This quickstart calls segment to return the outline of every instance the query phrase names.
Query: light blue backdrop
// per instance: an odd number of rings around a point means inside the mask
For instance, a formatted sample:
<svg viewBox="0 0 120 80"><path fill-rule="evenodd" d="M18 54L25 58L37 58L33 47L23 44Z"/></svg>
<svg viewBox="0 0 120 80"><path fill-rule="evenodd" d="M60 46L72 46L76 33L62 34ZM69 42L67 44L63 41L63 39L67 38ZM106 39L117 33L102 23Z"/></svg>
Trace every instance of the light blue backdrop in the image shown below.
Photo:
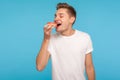
<svg viewBox="0 0 120 80"><path fill-rule="evenodd" d="M96 76L96 80L120 80L120 28L120 0L0 0L0 80L51 80L51 62L50 60L44 71L40 72L37 71L35 67L35 60L41 45L43 37L43 25L49 21L53 21L53 19L55 11L56 4L59 2L67 2L76 8L77 14L77 20L74 26L76 29L84 31L90 34L92 39L94 48L93 57L93 61L95 66Z"/></svg>

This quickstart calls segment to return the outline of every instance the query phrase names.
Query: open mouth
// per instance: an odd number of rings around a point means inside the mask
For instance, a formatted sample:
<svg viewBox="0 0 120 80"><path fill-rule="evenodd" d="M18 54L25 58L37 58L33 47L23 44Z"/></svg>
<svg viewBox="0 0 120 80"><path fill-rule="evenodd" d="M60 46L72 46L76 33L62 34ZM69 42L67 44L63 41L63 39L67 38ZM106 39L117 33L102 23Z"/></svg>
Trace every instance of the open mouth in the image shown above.
<svg viewBox="0 0 120 80"><path fill-rule="evenodd" d="M59 21L55 21L57 25L57 27L58 27L62 25L62 21L58 20Z"/></svg>
<svg viewBox="0 0 120 80"><path fill-rule="evenodd" d="M58 23L57 26L58 27L62 24L60 23Z"/></svg>

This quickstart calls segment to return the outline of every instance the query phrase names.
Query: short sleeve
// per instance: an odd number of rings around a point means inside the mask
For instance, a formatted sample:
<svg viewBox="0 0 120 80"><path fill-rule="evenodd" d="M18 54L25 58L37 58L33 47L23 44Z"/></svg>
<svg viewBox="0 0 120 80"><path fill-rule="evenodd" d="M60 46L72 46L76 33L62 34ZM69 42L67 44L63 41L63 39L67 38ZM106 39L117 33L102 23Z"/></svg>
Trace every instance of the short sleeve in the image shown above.
<svg viewBox="0 0 120 80"><path fill-rule="evenodd" d="M88 34L87 41L88 41L86 49L86 54L87 54L93 51L93 48L92 41L89 35Z"/></svg>
<svg viewBox="0 0 120 80"><path fill-rule="evenodd" d="M50 54L51 56L54 51L53 46L51 38L48 46L48 50Z"/></svg>

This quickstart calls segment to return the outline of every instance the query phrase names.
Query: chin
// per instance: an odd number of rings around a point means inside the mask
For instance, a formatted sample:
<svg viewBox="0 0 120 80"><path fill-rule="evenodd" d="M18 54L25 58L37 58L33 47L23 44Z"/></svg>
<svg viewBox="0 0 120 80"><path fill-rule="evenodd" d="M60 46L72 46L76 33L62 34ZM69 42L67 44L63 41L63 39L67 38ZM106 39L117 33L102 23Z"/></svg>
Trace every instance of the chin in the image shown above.
<svg viewBox="0 0 120 80"><path fill-rule="evenodd" d="M56 32L61 32L61 30L56 29Z"/></svg>
<svg viewBox="0 0 120 80"><path fill-rule="evenodd" d="M67 30L61 29L56 29L56 32L61 33L65 32Z"/></svg>
<svg viewBox="0 0 120 80"><path fill-rule="evenodd" d="M57 30L55 31L60 33L64 31L60 29L55 29Z"/></svg>

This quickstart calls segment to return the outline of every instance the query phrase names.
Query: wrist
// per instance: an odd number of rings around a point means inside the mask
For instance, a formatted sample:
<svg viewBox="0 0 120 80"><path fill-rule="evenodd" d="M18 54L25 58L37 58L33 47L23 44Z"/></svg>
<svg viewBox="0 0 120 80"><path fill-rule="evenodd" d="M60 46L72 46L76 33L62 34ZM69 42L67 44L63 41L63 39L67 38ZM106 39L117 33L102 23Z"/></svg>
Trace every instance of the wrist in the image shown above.
<svg viewBox="0 0 120 80"><path fill-rule="evenodd" d="M48 42L51 40L47 38L44 38L43 41Z"/></svg>

